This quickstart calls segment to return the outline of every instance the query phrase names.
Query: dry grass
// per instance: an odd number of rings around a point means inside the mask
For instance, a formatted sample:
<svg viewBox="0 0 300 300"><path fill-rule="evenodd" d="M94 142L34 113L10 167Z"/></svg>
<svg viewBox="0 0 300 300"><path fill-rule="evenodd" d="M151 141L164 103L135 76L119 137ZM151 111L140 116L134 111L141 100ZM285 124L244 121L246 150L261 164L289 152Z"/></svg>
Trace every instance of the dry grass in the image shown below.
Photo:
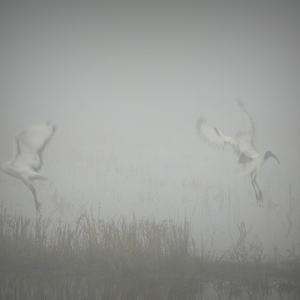
<svg viewBox="0 0 300 300"><path fill-rule="evenodd" d="M107 299L215 299L219 298L250 299L275 299L273 295L300 298L299 261L288 268L280 268L258 261L247 260L247 248L242 247L242 238L233 245L231 262L226 258L210 260L201 255L196 247L192 237L189 223L185 221L181 224L176 224L170 220L158 222L133 217L130 221L124 219L105 221L92 215L82 214L74 225L52 224L50 220L39 218L33 221L20 216L10 216L3 210L0 216L0 299Z"/></svg>

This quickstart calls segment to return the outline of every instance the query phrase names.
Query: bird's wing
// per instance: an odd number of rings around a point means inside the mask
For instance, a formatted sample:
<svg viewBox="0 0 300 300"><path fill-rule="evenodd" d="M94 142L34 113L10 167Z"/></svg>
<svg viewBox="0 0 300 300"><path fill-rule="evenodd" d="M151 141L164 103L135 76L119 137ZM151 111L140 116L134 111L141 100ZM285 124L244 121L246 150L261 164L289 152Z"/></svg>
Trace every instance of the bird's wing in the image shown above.
<svg viewBox="0 0 300 300"><path fill-rule="evenodd" d="M249 113L244 103L241 99L236 99L237 103L246 116L248 120L249 124L249 128L247 130L241 131L237 133L237 138L243 138L243 139L247 138L249 142L250 143L254 145L255 144L256 132L256 126L254 120L250 114Z"/></svg>
<svg viewBox="0 0 300 300"><path fill-rule="evenodd" d="M39 152L43 151L44 148L53 135L56 127L48 122L37 125L35 125L26 130L22 132L16 137L18 144L18 146L21 151L25 148L30 150L34 152Z"/></svg>
<svg viewBox="0 0 300 300"><path fill-rule="evenodd" d="M237 99L237 102L240 107L247 117L249 122L249 126L248 130L240 131L236 134L236 140L238 144L238 150L242 156L243 155L244 155L250 159L253 159L259 156L259 154L256 148L255 144L256 128L255 123L252 117L249 113L241 99Z"/></svg>
<svg viewBox="0 0 300 300"><path fill-rule="evenodd" d="M203 118L199 118L197 121L196 126L198 132L201 137L207 142L211 145L218 147L223 147L227 144L231 145L234 149L235 151L236 144L236 140L229 136L227 136L218 128L210 125L206 123L208 122Z"/></svg>
<svg viewBox="0 0 300 300"><path fill-rule="evenodd" d="M256 142L255 141L256 133L256 126L253 118L248 111L244 103L241 99L236 99L237 103L241 109L245 114L249 122L249 127L247 131L250 137L251 137L252 143Z"/></svg>
<svg viewBox="0 0 300 300"><path fill-rule="evenodd" d="M40 169L42 165L42 152L49 141L53 135L55 131L55 126L48 122L37 125L35 125L17 135L16 138L17 150L17 154L14 160L14 165L25 165L30 167L36 170Z"/></svg>

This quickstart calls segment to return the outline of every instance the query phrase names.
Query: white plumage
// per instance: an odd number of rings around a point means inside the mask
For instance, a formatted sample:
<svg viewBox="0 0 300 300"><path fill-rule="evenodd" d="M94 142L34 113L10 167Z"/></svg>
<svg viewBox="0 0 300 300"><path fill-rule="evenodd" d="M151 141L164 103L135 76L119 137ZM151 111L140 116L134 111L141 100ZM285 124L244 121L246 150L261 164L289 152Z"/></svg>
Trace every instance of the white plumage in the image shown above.
<svg viewBox="0 0 300 300"><path fill-rule="evenodd" d="M16 136L16 149L17 149L15 157L10 161L6 162L1 165L1 170L7 174L21 180L29 189L33 196L35 207L37 211L40 209L40 203L37 199L36 191L33 185L33 180L43 180L48 179L42 175L38 172L41 168L43 164L42 155L43 151L53 135L55 131L55 126L49 122L46 122L41 124L35 125L22 132Z"/></svg>
<svg viewBox="0 0 300 300"><path fill-rule="evenodd" d="M249 121L250 125L249 129L245 131L241 131L237 133L235 137L228 136L223 133L219 128L211 126L207 122L204 118L199 118L196 125L199 135L207 142L211 145L223 148L225 145L230 145L238 157L238 163L242 166L243 170L242 175L246 175L249 174L251 178L251 183L254 190L257 201L262 201L263 196L260 188L257 182L257 176L261 168L268 158L272 157L279 163L278 158L270 151L266 151L264 155L261 155L257 150L255 144L255 139L256 131L255 124L252 118L246 109L245 106L241 100L237 100L240 107L246 115Z"/></svg>

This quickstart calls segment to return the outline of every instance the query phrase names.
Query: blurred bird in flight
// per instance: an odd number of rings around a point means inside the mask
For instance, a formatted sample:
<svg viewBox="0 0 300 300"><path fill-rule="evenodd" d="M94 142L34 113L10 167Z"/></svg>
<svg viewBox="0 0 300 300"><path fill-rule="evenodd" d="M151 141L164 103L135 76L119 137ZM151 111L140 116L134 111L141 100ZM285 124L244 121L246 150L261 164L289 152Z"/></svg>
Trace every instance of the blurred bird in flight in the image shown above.
<svg viewBox="0 0 300 300"><path fill-rule="evenodd" d="M33 184L33 180L45 180L48 178L37 172L42 168L43 162L42 155L45 148L55 132L56 127L49 122L43 122L45 123L38 124L31 127L17 135L15 139L16 143L16 153L13 159L7 162L1 164L0 168L5 173L22 181L32 194L36 211L39 211L41 205L37 198L36 190Z"/></svg>
<svg viewBox="0 0 300 300"><path fill-rule="evenodd" d="M241 175L250 175L252 187L255 193L255 196L258 203L262 203L263 199L263 193L257 182L257 177L264 163L271 157L276 160L277 163L280 163L276 155L270 150L266 151L263 155L259 153L255 145L256 130L254 120L248 112L243 102L239 99L236 100L239 106L246 115L250 125L248 130L237 132L235 137L225 135L219 128L209 125L205 119L201 117L197 120L196 127L199 134L205 141L214 146L222 148L226 145L230 145L235 153L238 157L238 162L241 166L243 170Z"/></svg>

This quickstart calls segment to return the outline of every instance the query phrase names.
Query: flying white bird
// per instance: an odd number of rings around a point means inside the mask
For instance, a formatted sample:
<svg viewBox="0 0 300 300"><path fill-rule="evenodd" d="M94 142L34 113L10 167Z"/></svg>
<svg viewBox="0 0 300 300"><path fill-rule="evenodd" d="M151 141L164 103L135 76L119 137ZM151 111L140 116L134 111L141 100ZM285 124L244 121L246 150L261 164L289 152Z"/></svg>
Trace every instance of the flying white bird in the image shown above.
<svg viewBox="0 0 300 300"><path fill-rule="evenodd" d="M43 164L42 153L48 143L53 135L55 131L55 126L49 122L46 122L41 124L35 125L17 135L15 139L16 141L16 148L17 150L14 158L10 161L1 164L0 169L7 174L16 178L20 180L28 187L32 194L36 210L39 211L40 207L40 203L37 198L36 191L32 181L37 180L46 180L47 178L38 172L41 168Z"/></svg>
<svg viewBox="0 0 300 300"><path fill-rule="evenodd" d="M255 124L252 118L246 109L245 106L241 100L237 100L238 104L246 115L250 123L250 128L247 130L238 132L235 137L228 136L223 133L219 128L209 125L204 118L199 118L196 125L198 132L202 138L210 144L216 146L223 148L226 145L231 145L234 151L238 157L238 163L242 166L243 170L242 175L250 175L251 179L251 183L255 193L256 199L260 203L263 199L263 195L261 190L257 182L257 176L261 168L266 161L272 156L279 164L279 160L276 155L270 151L266 151L262 156L257 150L255 144L255 135L256 133Z"/></svg>

